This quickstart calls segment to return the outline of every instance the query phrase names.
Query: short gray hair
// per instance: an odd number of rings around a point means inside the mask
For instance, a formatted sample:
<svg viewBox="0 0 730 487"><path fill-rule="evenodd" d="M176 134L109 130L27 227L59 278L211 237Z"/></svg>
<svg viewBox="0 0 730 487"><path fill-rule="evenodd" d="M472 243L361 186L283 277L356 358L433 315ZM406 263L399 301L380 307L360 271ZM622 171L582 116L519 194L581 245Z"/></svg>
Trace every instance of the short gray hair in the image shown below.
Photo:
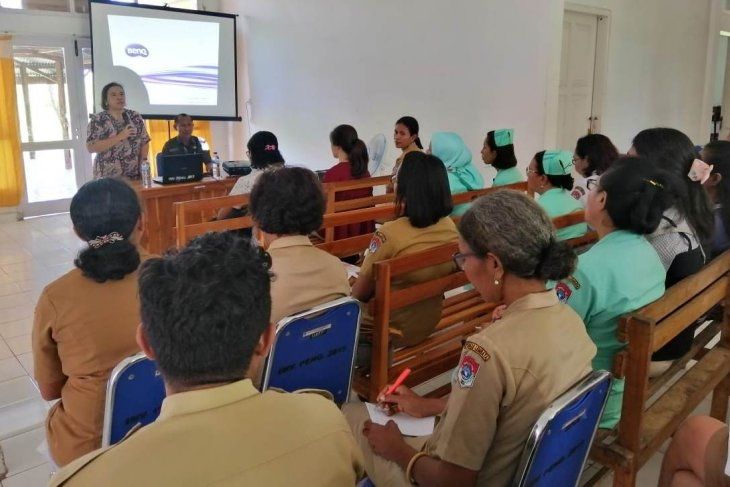
<svg viewBox="0 0 730 487"><path fill-rule="evenodd" d="M501 190L478 198L463 217L460 223L459 228L462 238L476 254L483 257L489 252L495 254L500 260L506 271L519 277L557 280L567 277L574 269L577 258L571 247L565 243L557 241L555 230L550 219L540 206L531 198L520 192L512 190Z"/></svg>

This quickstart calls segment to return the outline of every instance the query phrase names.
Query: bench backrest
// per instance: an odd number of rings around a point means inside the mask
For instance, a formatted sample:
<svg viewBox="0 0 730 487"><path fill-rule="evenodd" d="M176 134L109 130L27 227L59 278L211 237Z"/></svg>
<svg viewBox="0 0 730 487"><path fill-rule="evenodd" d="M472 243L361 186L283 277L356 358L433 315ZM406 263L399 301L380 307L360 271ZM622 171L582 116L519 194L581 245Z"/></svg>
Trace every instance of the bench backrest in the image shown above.
<svg viewBox="0 0 730 487"><path fill-rule="evenodd" d="M176 217L176 245L180 249L195 237L210 231L223 231L250 228L254 225L250 216L244 216L230 219L209 221L222 208L242 206L249 205L250 194L225 196L179 202L173 203ZM193 214L195 223L189 223L189 218Z"/></svg>

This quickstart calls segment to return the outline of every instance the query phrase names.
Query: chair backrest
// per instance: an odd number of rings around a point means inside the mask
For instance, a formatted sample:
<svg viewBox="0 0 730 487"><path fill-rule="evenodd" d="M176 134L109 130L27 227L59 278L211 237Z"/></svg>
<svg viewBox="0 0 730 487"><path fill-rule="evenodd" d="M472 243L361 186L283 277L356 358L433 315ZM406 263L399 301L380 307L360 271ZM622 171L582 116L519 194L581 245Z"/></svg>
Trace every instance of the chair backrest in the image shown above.
<svg viewBox="0 0 730 487"><path fill-rule="evenodd" d="M323 389L332 393L338 406L347 401L350 389L361 314L359 302L347 296L313 308L305 312L285 318L278 323L274 343L267 359L263 381L263 390L273 387L290 392L307 388Z"/></svg>
<svg viewBox="0 0 730 487"><path fill-rule="evenodd" d="M606 371L593 371L553 402L539 418L533 428L526 444L512 486L524 487L541 486L577 486L591 445L608 396L612 376Z"/></svg>
<svg viewBox="0 0 730 487"><path fill-rule="evenodd" d="M152 422L158 417L165 394L164 382L154 362L140 352L121 361L112 371L107 387L102 438L102 447L114 444L120 440L137 424L146 425Z"/></svg>

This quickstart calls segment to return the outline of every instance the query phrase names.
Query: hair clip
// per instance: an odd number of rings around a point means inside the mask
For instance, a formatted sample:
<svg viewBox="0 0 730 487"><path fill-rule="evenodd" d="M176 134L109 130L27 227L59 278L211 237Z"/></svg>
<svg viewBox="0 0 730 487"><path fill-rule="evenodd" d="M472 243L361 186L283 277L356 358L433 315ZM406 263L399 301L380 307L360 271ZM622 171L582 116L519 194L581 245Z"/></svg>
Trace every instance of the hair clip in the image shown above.
<svg viewBox="0 0 730 487"><path fill-rule="evenodd" d="M661 189L665 188L664 187L662 184L655 181L651 179L644 179L644 181L652 185Z"/></svg>
<svg viewBox="0 0 730 487"><path fill-rule="evenodd" d="M699 159L694 159L687 177L694 182L699 182L700 184L704 184L710 176L714 166L710 165Z"/></svg>
<svg viewBox="0 0 730 487"><path fill-rule="evenodd" d="M87 241L90 247L97 249L105 245L124 240L124 237L120 233L116 232L112 232L106 235L98 236L94 239Z"/></svg>
<svg viewBox="0 0 730 487"><path fill-rule="evenodd" d="M264 148L265 151L275 151L277 149L276 145L266 145Z"/></svg>

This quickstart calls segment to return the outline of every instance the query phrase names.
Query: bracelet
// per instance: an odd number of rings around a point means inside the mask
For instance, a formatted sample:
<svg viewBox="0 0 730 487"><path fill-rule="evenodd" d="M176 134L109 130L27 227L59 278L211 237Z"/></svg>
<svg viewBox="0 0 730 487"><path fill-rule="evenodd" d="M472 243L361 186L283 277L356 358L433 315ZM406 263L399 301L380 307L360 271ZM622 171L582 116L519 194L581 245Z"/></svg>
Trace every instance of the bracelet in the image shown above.
<svg viewBox="0 0 730 487"><path fill-rule="evenodd" d="M428 456L428 453L424 451L420 451L415 454L410 460L407 466L405 473L407 481L411 484L417 485L416 481L413 477L412 471L414 467L417 460L424 456Z"/></svg>

